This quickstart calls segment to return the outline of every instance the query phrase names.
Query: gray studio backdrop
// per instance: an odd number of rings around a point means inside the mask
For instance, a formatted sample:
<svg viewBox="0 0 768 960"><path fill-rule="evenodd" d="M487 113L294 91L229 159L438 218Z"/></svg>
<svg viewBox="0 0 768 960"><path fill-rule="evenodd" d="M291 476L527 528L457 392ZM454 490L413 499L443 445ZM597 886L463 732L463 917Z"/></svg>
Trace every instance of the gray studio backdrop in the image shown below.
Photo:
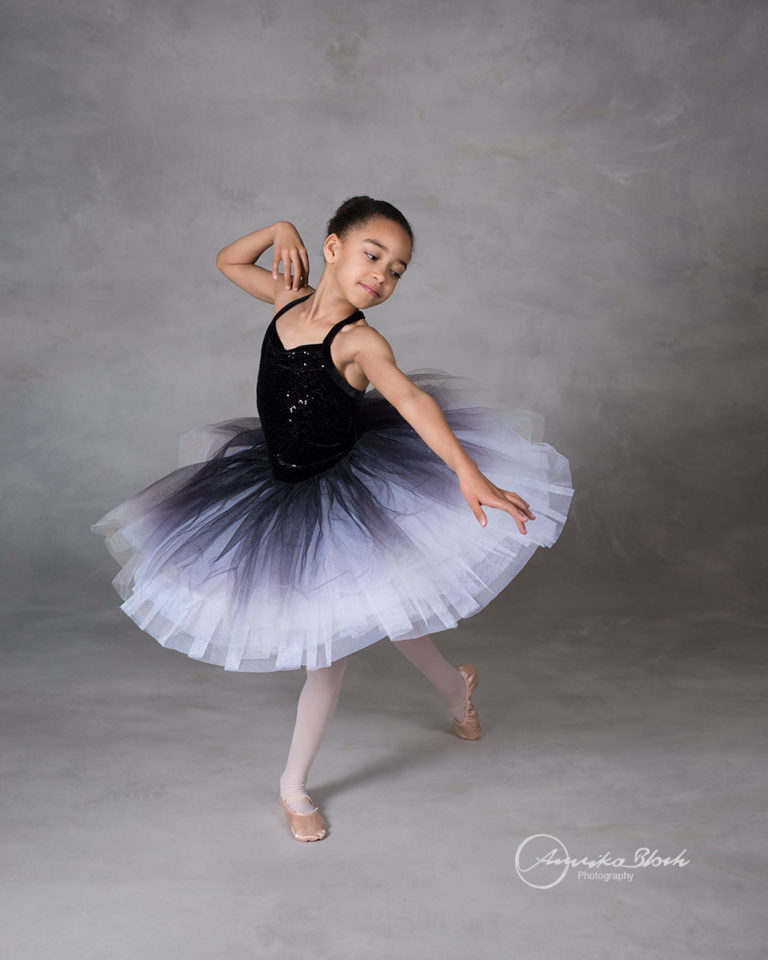
<svg viewBox="0 0 768 960"><path fill-rule="evenodd" d="M115 565L88 526L109 508L174 467L177 437L192 426L254 412L257 351L271 310L233 287L213 266L220 246L279 217L293 220L306 238L317 280L324 223L339 201L359 191L390 199L411 218L417 237L416 257L394 298L368 317L390 340L403 370L435 366L481 379L505 402L544 414L547 440L570 458L577 495L563 536L552 551L540 551L501 603L605 606L672 601L691 613L703 610L749 618L760 608L765 581L766 391L765 4L740 0L633 2L625 0L488 0L418 3L371 0L110 0L3 3L5 284L2 402L5 430L2 484L3 587L22 602L110 597Z"/></svg>

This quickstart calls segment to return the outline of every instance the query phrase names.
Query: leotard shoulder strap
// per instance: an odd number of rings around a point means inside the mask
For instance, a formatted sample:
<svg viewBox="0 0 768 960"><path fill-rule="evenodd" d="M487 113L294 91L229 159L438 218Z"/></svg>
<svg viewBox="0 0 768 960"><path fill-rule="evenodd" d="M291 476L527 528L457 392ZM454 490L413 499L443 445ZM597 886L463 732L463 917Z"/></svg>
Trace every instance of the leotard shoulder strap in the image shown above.
<svg viewBox="0 0 768 960"><path fill-rule="evenodd" d="M277 320L282 314L292 307L304 301L309 298L312 294L311 293L296 299L284 305L272 318L273 322Z"/></svg>
<svg viewBox="0 0 768 960"><path fill-rule="evenodd" d="M329 351L331 342L341 328L348 323L364 318L364 314L358 308L352 314L336 323L328 332L322 341L318 342L318 345L323 347L325 351ZM273 317L271 323L276 332L276 321L281 316L290 308L308 299L312 293L296 299L283 306ZM314 343L303 346L314 346Z"/></svg>
<svg viewBox="0 0 768 960"><path fill-rule="evenodd" d="M358 309L352 314L336 323L328 332L322 342L324 348L329 349L332 340L343 326L359 319L364 318L364 314Z"/></svg>

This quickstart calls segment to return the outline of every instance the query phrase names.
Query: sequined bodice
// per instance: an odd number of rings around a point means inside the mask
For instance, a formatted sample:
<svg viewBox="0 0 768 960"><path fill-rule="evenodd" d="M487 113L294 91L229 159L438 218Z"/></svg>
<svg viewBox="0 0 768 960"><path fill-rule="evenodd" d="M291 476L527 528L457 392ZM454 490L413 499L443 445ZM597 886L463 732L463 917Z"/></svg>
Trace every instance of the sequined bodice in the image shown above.
<svg viewBox="0 0 768 960"><path fill-rule="evenodd" d="M341 327L365 316L358 310L335 325L321 343L307 344L288 349L284 348L276 331L276 320L289 308L307 299L311 294L290 302L273 317L263 339L257 385L257 407L273 472L277 479L291 482L305 479L321 472L340 460L356 442L358 434L353 424L353 416L365 392L355 388L345 380L332 361L330 344Z"/></svg>

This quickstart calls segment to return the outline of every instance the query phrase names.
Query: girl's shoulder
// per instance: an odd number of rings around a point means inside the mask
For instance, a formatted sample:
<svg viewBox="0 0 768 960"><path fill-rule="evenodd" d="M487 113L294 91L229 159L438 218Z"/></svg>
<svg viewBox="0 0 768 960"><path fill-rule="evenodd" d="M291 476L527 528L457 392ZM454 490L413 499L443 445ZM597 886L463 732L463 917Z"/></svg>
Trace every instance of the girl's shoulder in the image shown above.
<svg viewBox="0 0 768 960"><path fill-rule="evenodd" d="M354 321L347 323L338 330L336 337L347 341L349 345L358 348L363 348L367 345L382 341L385 339L378 329L371 325L365 317L361 317Z"/></svg>
<svg viewBox="0 0 768 960"><path fill-rule="evenodd" d="M336 355L341 362L359 362L382 360L389 362L394 362L394 353L390 344L380 331L369 324L365 318L361 318L354 322L348 323L339 330L334 340Z"/></svg>

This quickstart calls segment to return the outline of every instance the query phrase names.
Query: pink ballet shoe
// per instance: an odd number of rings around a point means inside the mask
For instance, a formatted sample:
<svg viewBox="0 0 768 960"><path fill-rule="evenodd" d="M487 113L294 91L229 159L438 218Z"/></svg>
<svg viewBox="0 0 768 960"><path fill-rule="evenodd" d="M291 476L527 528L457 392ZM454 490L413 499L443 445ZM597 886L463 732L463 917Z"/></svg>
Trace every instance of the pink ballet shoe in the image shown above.
<svg viewBox="0 0 768 960"><path fill-rule="evenodd" d="M307 798L311 803L312 801L308 794L291 795L287 798L279 797L281 805L285 813L288 825L295 839L302 841L313 841L323 839L327 832L327 825L317 807L309 813L300 813L293 810L289 805L290 800Z"/></svg>
<svg viewBox="0 0 768 960"><path fill-rule="evenodd" d="M471 701L471 695L478 683L477 671L473 665L466 664L457 668L464 678L466 686L466 697L463 703L452 708L451 711L457 710L464 706L464 718L461 722L454 718L454 729L458 737L469 740L477 740L481 734L478 713Z"/></svg>

